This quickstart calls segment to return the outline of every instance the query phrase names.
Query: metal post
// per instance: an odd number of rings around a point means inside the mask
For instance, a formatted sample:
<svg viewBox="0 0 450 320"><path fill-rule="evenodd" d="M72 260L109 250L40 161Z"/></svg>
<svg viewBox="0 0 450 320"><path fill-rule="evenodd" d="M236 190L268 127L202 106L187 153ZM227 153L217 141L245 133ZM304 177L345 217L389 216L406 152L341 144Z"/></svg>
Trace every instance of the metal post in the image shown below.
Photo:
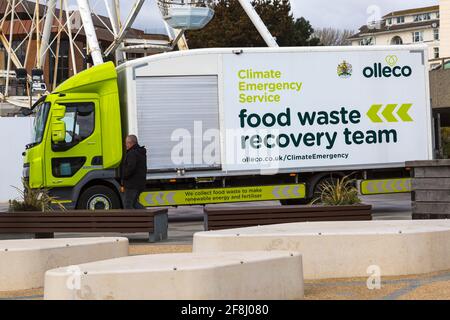
<svg viewBox="0 0 450 320"><path fill-rule="evenodd" d="M9 50L9 54L7 64L6 84L5 87L5 97L9 96L9 80L11 65L11 59L13 48L12 49L13 31L14 18L15 10L15 0L12 0L11 16L10 21L10 26L9 43L9 47L8 45Z"/></svg>
<svg viewBox="0 0 450 320"><path fill-rule="evenodd" d="M32 43L32 38L33 40L32 34L35 28L35 19L33 19L32 22L31 28L29 36L29 40L28 40L26 52L24 64L25 69L27 65L31 55L30 54L31 47Z"/></svg>
<svg viewBox="0 0 450 320"><path fill-rule="evenodd" d="M120 25L120 18L118 14L119 7L118 9L117 4L115 0L104 0L108 13L113 30L115 40L118 36L121 28ZM126 54L125 52L118 49L115 52L116 61L116 65L120 65L119 64L120 61L126 60ZM124 47L122 43L120 47Z"/></svg>
<svg viewBox="0 0 450 320"><path fill-rule="evenodd" d="M186 50L190 50L189 49L185 34L184 33L182 30L176 30L182 33L182 36L178 39L177 44L180 51Z"/></svg>
<svg viewBox="0 0 450 320"><path fill-rule="evenodd" d="M35 11L36 21L36 47L37 51L35 52L39 52L40 50L40 1L38 0L36 0L36 7ZM40 64L40 56L38 53L36 62L36 66L37 68Z"/></svg>
<svg viewBox="0 0 450 320"><path fill-rule="evenodd" d="M55 57L55 62L53 76L52 90L56 90L55 89L57 85L57 79L59 63L59 55L61 39L61 30L64 26L63 25L62 15L64 10L63 9L63 0L60 0L59 20L58 29L57 39Z"/></svg>
<svg viewBox="0 0 450 320"><path fill-rule="evenodd" d="M120 17L121 17L120 8L120 0L114 0L114 4L116 13L117 13L118 21L119 31L122 27L122 25Z"/></svg>
<svg viewBox="0 0 450 320"><path fill-rule="evenodd" d="M86 36L86 40L87 40L94 65L98 65L104 63L103 58L96 34L94 25L92 20L91 11L89 5L88 0L77 0L79 10L83 24Z"/></svg>
<svg viewBox="0 0 450 320"><path fill-rule="evenodd" d="M72 33L72 25L71 23L69 11L68 12L67 0L64 0L64 7L66 14L67 25L69 40L69 44L71 52L72 63L73 73L74 75L77 74L77 70L76 59L75 55L74 48Z"/></svg>
<svg viewBox="0 0 450 320"><path fill-rule="evenodd" d="M258 31L266 43L269 47L278 47L277 43L258 14L253 7L249 0L239 0L240 3L244 10L247 14Z"/></svg>
<svg viewBox="0 0 450 320"><path fill-rule="evenodd" d="M146 0L137 0L134 5L129 15L118 36L116 40L107 48L105 52L105 56L107 56L117 49L120 45L125 37L130 27L131 27L135 20L145 1Z"/></svg>
<svg viewBox="0 0 450 320"><path fill-rule="evenodd" d="M119 24L119 20L117 14L117 12L114 0L104 0L104 1L108 14L112 27L114 34L114 36L118 36L120 28Z"/></svg>
<svg viewBox="0 0 450 320"><path fill-rule="evenodd" d="M170 41L172 42L172 47L174 47L174 44L178 46L179 50L189 50L189 49L185 35L183 30L175 29L171 28L165 20L163 18L163 22L168 36ZM172 36L172 29L173 31L176 39L177 37L178 39L177 43L174 43L174 39ZM180 37L176 36L181 33L183 35Z"/></svg>
<svg viewBox="0 0 450 320"><path fill-rule="evenodd" d="M48 0L47 4L48 6L45 22L44 27L40 49L40 54L39 52L40 57L38 67L42 69L44 67L46 59L46 54L48 50L49 43L53 24L56 6L56 0Z"/></svg>

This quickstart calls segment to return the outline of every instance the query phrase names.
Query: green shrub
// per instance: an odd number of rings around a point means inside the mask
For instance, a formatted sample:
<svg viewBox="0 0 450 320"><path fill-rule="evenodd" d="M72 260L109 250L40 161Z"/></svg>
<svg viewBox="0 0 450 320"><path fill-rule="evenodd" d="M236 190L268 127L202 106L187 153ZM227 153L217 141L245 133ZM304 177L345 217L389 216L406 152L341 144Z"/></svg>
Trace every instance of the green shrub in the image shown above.
<svg viewBox="0 0 450 320"><path fill-rule="evenodd" d="M443 154L442 155L444 159L446 159L450 158L450 128L446 127L441 129L441 135L442 149Z"/></svg>
<svg viewBox="0 0 450 320"><path fill-rule="evenodd" d="M55 211L52 203L56 203L59 209L65 211L66 209L64 206L56 201L56 198L50 196L48 190L44 189L31 189L27 181L22 180L23 185L23 189L12 187L17 190L19 194L19 199L9 200L9 212L37 211L47 212L50 211Z"/></svg>
<svg viewBox="0 0 450 320"><path fill-rule="evenodd" d="M327 181L321 185L320 190L320 196L312 202L313 204L318 202L324 205L333 206L339 206L352 205L361 203L361 202L357 188L355 186L354 181L347 176L336 180Z"/></svg>

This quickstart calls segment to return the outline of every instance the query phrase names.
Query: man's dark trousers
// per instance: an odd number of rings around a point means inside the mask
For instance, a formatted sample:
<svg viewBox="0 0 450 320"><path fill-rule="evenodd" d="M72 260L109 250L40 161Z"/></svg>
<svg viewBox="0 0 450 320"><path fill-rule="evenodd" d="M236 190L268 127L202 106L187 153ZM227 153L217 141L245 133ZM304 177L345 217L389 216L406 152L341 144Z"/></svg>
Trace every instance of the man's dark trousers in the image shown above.
<svg viewBox="0 0 450 320"><path fill-rule="evenodd" d="M124 203L125 209L145 209L145 207L140 204L139 201L139 196L143 190L131 189L125 189L125 193L124 195L125 199Z"/></svg>

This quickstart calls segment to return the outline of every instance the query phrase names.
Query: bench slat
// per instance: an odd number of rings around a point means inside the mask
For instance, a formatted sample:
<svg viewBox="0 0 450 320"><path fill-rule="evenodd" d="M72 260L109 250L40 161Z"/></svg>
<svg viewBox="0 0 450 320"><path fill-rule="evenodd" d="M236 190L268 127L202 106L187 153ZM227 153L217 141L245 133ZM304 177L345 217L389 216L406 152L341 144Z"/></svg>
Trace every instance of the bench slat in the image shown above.
<svg viewBox="0 0 450 320"><path fill-rule="evenodd" d="M165 208L160 209L132 210L99 210L95 211L83 210L61 211L45 212L10 212L0 213L0 217L5 216L61 216L153 216L157 214L167 213L169 209Z"/></svg>
<svg viewBox="0 0 450 320"><path fill-rule="evenodd" d="M226 220L237 220L258 219L262 219L267 218L271 219L294 218L306 218L315 217L330 218L342 216L346 217L364 215L368 213L365 211L344 211L338 212L336 211L331 213L327 212L316 212L312 214L310 213L298 213L294 212L288 213L270 213L248 214L243 214L238 216L234 215L228 215L223 213L220 215L208 215L208 221L212 222Z"/></svg>
<svg viewBox="0 0 450 320"><path fill-rule="evenodd" d="M211 216L224 213L232 215L238 215L248 213L262 213L266 212L273 213L277 212L290 213L290 212L307 213L320 212L325 210L320 206L266 206L262 207L205 207L204 212ZM337 206L327 207L326 211L332 212L337 211L341 211L345 210L350 212L351 211L370 210L372 206L368 205L359 205L357 206Z"/></svg>
<svg viewBox="0 0 450 320"><path fill-rule="evenodd" d="M55 222L98 222L104 221L117 222L146 222L153 221L155 217L108 217L107 220L103 217L51 217L0 217L0 223L19 222L24 222L31 223L36 222L40 223Z"/></svg>
<svg viewBox="0 0 450 320"><path fill-rule="evenodd" d="M328 221L364 221L371 220L371 216L353 216L351 217L342 217L330 219L325 220L320 218L296 219L291 219L269 220L254 220L234 221L227 223L208 224L208 230L214 230L229 229L236 228L263 225L278 224L307 222Z"/></svg>
<svg viewBox="0 0 450 320"><path fill-rule="evenodd" d="M321 218L299 218L301 219L293 218L287 218L283 219L263 219L243 220L223 221L219 221L210 225L240 225L263 224L261 223L268 224L294 223L296 222L319 221L325 221ZM358 220L365 219L369 218L369 216L350 216L348 217L342 216L340 217L327 219L326 221L348 221L358 219Z"/></svg>
<svg viewBox="0 0 450 320"><path fill-rule="evenodd" d="M23 227L30 228L37 228L41 227L52 228L59 228L70 227L79 228L77 227L86 228L97 228L118 227L116 228L122 227L126 228L127 227L153 228L153 223L148 222L144 223L123 222L113 223L107 222L97 222L75 223L60 223L58 222L54 223L50 222L36 223L0 223L0 228L19 228Z"/></svg>
<svg viewBox="0 0 450 320"><path fill-rule="evenodd" d="M105 228L99 229L77 228L73 228L70 227L66 228L56 228L58 229L52 228L9 228L5 229L0 227L0 233L69 233L88 233L92 232L101 233L105 232L124 233L132 233L141 232L145 233L152 232L154 231L147 228Z"/></svg>
<svg viewBox="0 0 450 320"><path fill-rule="evenodd" d="M8 213L0 213L0 218L5 217L3 218L14 217L71 217L149 217L149 218L153 217L157 214L161 214L166 212L161 212L159 213L139 213L135 214L125 213L120 214L120 213L113 214L105 213L97 213L93 214L81 213L27 213L14 213L16 214Z"/></svg>

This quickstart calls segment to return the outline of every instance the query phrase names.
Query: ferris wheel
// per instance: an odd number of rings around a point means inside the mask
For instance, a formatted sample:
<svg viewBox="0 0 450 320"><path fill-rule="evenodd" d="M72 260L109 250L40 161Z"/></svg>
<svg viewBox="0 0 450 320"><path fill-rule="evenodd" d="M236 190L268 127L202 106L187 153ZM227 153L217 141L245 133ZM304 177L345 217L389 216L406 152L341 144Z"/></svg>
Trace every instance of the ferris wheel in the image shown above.
<svg viewBox="0 0 450 320"><path fill-rule="evenodd" d="M32 97L53 90L57 84L55 75L49 89L45 84L42 70L49 55L53 60L53 69L57 71L59 64L59 53L62 35L68 39L68 53L74 75L79 72L76 61L77 57L91 61L94 66L103 63L106 56L115 56L117 64L127 61L127 55L131 52L138 50L155 53L173 50L177 45L180 50L187 50L188 46L184 34L185 30L197 30L206 26L214 16L213 5L215 0L155 0L161 14L161 18L167 30L168 41L134 40L126 36L143 7L145 0L135 0L127 14L123 8L132 1L106 0L2 0L4 13L0 21L0 43L7 55L5 70L0 74L5 80L5 84L0 91L0 100L8 99L18 106L29 105L27 98L12 97L8 94L10 81L14 79L28 84L26 97ZM248 0L238 0L269 47L278 45ZM102 48L99 42L94 18L97 23L101 23L113 39L108 47ZM17 29L23 29L25 36L15 37ZM97 12L107 12L107 22ZM30 75L26 70L31 65L33 70Z"/></svg>

